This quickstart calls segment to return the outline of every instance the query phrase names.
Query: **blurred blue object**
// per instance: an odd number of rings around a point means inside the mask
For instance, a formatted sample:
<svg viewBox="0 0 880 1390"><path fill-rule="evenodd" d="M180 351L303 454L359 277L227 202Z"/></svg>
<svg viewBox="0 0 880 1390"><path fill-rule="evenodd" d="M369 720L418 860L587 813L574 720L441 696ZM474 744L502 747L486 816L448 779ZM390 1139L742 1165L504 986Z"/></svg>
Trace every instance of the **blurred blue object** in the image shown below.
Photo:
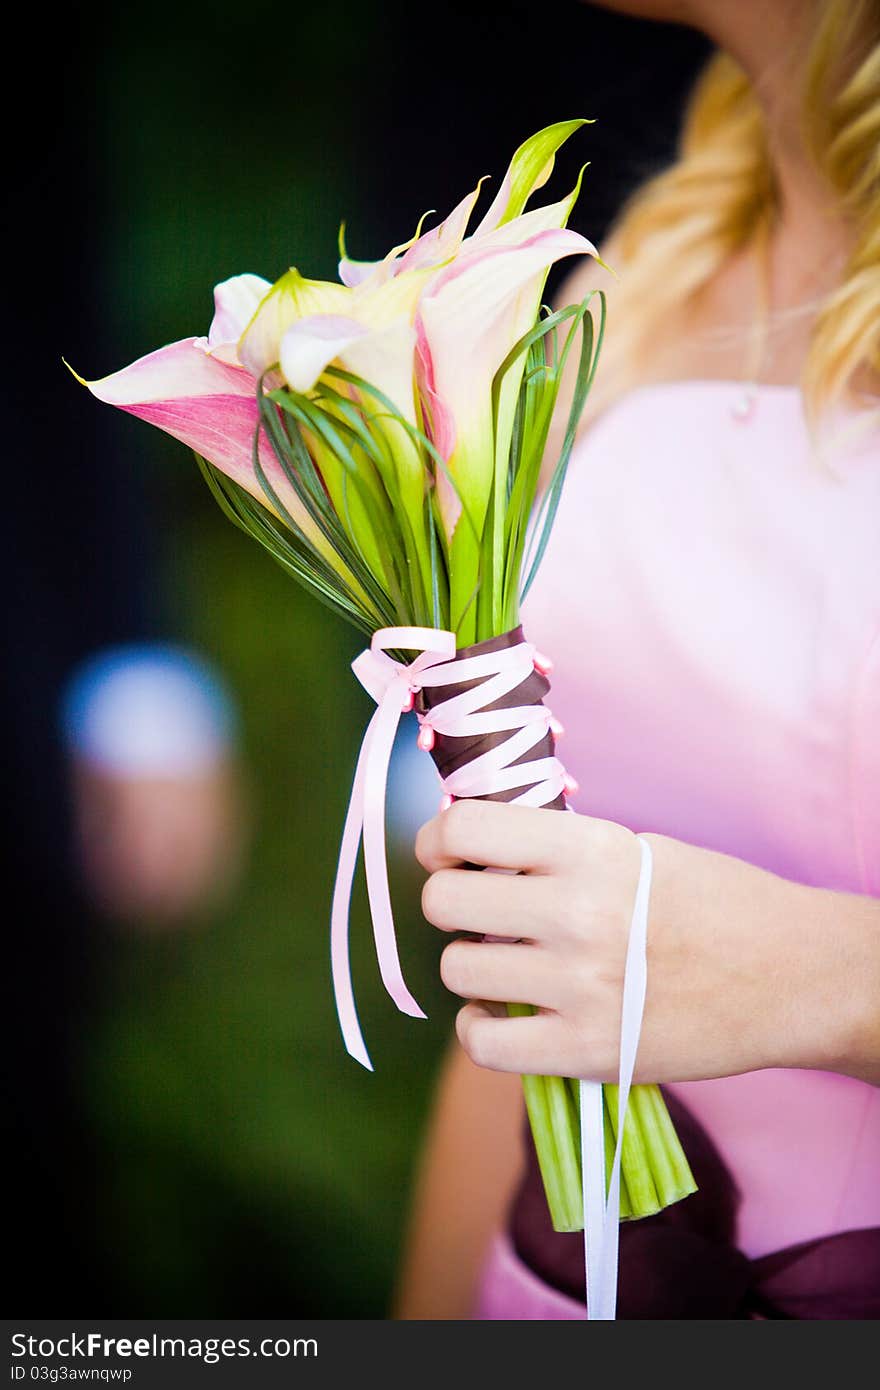
<svg viewBox="0 0 880 1390"><path fill-rule="evenodd" d="M389 840L393 840L399 849L411 852L415 835L420 826L437 814L442 794L442 789L437 771L429 753L419 749L416 742L418 726L414 715L403 718L395 741L390 770L386 817Z"/></svg>
<svg viewBox="0 0 880 1390"><path fill-rule="evenodd" d="M64 689L61 705L62 732L69 751L100 769L117 774L175 776L194 774L214 765L235 742L238 722L234 705L218 673L203 659L186 649L168 644L130 644L104 650L86 660L74 672Z"/></svg>

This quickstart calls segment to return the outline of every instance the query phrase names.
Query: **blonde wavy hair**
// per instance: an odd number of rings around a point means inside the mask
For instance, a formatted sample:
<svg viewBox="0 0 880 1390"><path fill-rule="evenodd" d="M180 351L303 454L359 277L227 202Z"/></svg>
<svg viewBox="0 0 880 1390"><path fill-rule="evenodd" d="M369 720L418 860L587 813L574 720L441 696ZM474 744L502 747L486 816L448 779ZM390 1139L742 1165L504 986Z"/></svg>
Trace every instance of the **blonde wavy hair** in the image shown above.
<svg viewBox="0 0 880 1390"><path fill-rule="evenodd" d="M779 204L764 117L753 87L742 69L726 54L713 56L697 83L688 106L676 163L641 187L625 209L613 235L613 260L622 273L614 292L613 327L607 344L616 363L634 362L656 338L663 319L706 285L726 260L770 230ZM851 229L851 247L839 286L819 304L801 382L811 417L831 402L859 398L859 385L870 379L874 391L880 371L880 0L816 0L816 21L807 47L797 60L801 127L806 148Z"/></svg>

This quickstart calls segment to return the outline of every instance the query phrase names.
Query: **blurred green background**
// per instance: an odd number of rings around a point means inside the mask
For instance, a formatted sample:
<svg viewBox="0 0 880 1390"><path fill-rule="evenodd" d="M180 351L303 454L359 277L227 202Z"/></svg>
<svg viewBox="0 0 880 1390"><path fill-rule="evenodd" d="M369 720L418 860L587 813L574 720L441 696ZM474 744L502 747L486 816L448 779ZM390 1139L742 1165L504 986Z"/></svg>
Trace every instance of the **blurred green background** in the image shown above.
<svg viewBox="0 0 880 1390"><path fill-rule="evenodd" d="M598 241L628 190L667 157L683 90L705 50L693 36L609 16L579 3L435 4L422 11L399 0L320 7L217 0L209 7L158 2L66 12L50 25L35 13L17 55L29 84L30 105L6 90L10 156L6 211L16 356L5 387L11 530L2 550L10 566L22 555L21 651L28 651L21 786L35 813L47 810L35 752L67 661L90 645L82 595L137 561L154 630L203 651L223 674L238 704L251 829L243 879L228 906L174 929L145 932L91 923L78 936L51 903L9 979L26 997L15 1018L39 1052L53 998L76 1004L69 1051L89 1158L81 1225L88 1228L89 1268L78 1294L103 1316L386 1316L419 1138L456 1005L438 981L440 943L419 915L420 873L405 842L390 866L404 972L429 1021L397 1015L378 978L361 887L352 914L356 996L376 1071L369 1075L345 1054L338 1032L329 976L328 917L335 859L358 743L372 706L347 667L362 644L220 516L184 447L88 397L59 366L61 352L87 377L103 376L161 344L208 331L213 284L243 270L274 279L292 262L309 275L335 278L337 230L344 217L350 254L369 259L409 236L426 207L445 212L487 171L499 179L515 146L543 124L579 113L599 118L559 159L558 189L571 187L580 163L592 159L575 225ZM21 1094L52 1083L52 1063L22 1058ZM43 863L57 829L38 829L31 901L46 891ZM39 1288L63 1253L47 1248ZM48 384L31 404L32 375ZM27 972L44 973L42 996ZM61 1296L72 1292L61 1262Z"/></svg>

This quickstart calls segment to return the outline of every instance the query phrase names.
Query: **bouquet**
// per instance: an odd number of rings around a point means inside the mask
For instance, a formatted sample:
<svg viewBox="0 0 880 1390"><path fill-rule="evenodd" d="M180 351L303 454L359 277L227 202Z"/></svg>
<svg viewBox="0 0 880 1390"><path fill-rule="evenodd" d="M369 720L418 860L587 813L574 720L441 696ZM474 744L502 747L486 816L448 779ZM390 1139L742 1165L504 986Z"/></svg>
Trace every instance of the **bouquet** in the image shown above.
<svg viewBox="0 0 880 1390"><path fill-rule="evenodd" d="M353 669L378 703L362 749L342 846L333 908L332 963L339 1018L349 1053L370 1066L353 1000L347 952L348 901L361 833L380 968L387 988L401 1010L423 1016L402 979L395 943L385 866L382 818L388 757L402 707L418 711L420 746L433 753L448 799L469 795L564 809L573 785L555 755L556 726L544 702L550 667L521 633L519 610L546 549L578 423L595 373L606 315L601 291L553 313L541 305L548 268L562 257L598 254L587 238L566 227L581 184L560 200L526 211L530 197L551 175L556 151L584 122L573 119L541 130L518 149L490 206L470 232L479 183L437 227L416 234L375 263L349 259L340 232L340 284L310 280L292 268L273 285L254 275L239 275L215 287L215 312L208 336L176 342L101 380L85 383L95 396L164 429L194 450L208 485L224 512L324 603L372 637ZM616 1087L605 1086L603 1193L618 1150L621 1218L650 1215L694 1190L694 1181L657 1087L632 1087L620 1133ZM554 1227L569 1232L584 1226L578 1082L558 1077L523 1077L526 1103ZM566 368L574 385L562 445L540 489L551 421Z"/></svg>

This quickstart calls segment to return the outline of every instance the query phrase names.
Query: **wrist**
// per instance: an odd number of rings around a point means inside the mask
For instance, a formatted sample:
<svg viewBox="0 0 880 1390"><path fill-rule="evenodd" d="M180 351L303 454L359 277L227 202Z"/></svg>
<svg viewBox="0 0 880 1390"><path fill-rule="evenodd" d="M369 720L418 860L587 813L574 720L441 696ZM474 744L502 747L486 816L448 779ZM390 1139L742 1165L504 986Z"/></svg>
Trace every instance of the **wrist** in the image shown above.
<svg viewBox="0 0 880 1390"><path fill-rule="evenodd" d="M820 892L822 912L816 912L818 973L823 981L818 992L815 1011L818 1056L800 1064L847 1075L880 1085L880 905L874 899L836 892Z"/></svg>
<svg viewBox="0 0 880 1390"><path fill-rule="evenodd" d="M773 942L772 957L764 956L764 965L772 960L770 1007L764 1032L765 1066L834 1072L880 1082L880 967L878 903L866 897L801 885L766 874L773 884L765 900L766 914L762 913L761 935Z"/></svg>
<svg viewBox="0 0 880 1390"><path fill-rule="evenodd" d="M648 1036L654 1021L661 1068L667 1079L692 1079L775 1068L833 1071L879 1083L880 1067L880 904L870 898L797 884L741 860L658 835L645 834L656 856L649 931Z"/></svg>

